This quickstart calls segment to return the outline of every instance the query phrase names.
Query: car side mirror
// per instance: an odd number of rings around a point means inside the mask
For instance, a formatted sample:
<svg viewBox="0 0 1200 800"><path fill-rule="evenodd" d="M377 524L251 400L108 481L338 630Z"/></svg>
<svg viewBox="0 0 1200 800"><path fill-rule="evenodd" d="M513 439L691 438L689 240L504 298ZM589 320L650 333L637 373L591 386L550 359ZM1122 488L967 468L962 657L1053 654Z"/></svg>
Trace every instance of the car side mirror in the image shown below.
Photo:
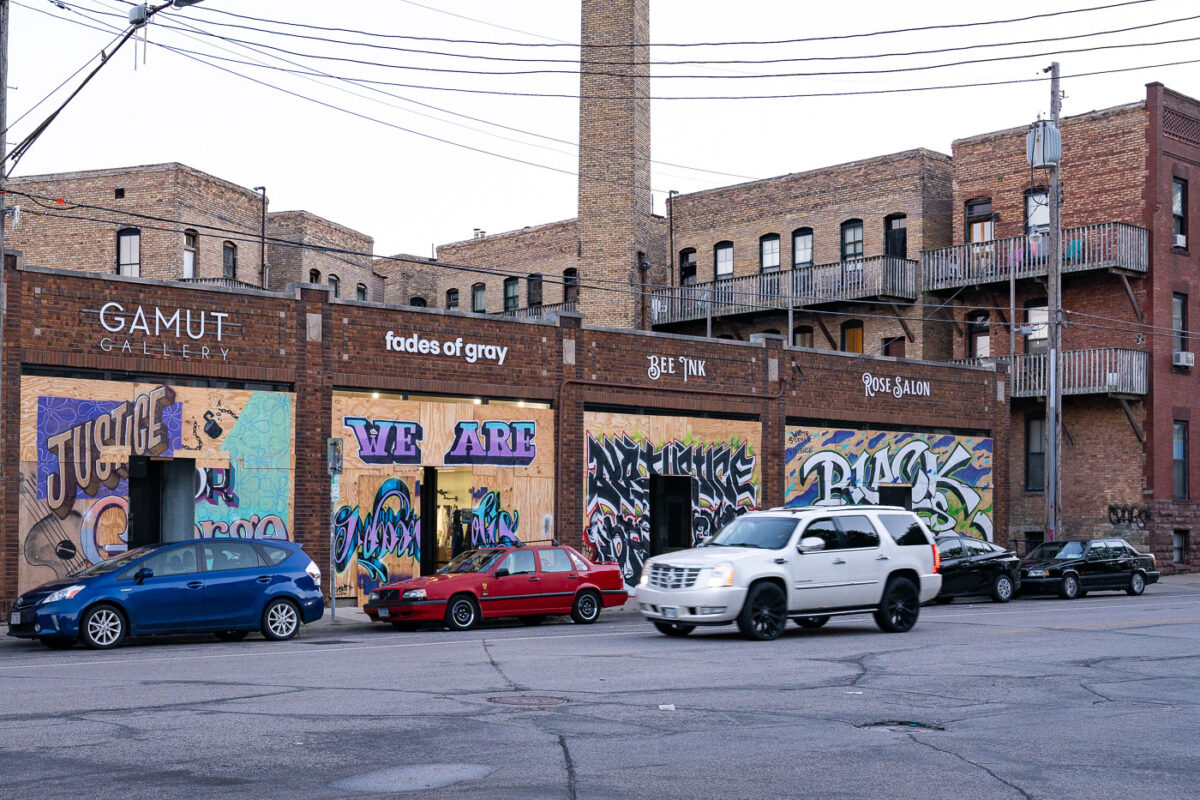
<svg viewBox="0 0 1200 800"><path fill-rule="evenodd" d="M153 570L147 567L143 567L135 573L134 580L136 584L142 584L146 578L153 577L154 573Z"/></svg>
<svg viewBox="0 0 1200 800"><path fill-rule="evenodd" d="M802 553L821 551L825 546L825 542L821 537L803 537L797 546L797 552Z"/></svg>
<svg viewBox="0 0 1200 800"><path fill-rule="evenodd" d="M495 572L494 577L499 578L509 576L510 574L509 570L505 568L501 568Z"/></svg>

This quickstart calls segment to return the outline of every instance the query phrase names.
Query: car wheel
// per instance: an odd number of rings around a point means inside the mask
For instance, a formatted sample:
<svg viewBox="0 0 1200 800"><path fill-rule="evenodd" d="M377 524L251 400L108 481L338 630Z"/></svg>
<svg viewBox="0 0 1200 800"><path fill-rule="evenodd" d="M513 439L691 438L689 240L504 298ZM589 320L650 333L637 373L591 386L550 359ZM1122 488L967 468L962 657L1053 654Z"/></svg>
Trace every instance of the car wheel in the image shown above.
<svg viewBox="0 0 1200 800"><path fill-rule="evenodd" d="M40 640L42 644L51 649L56 650L64 650L73 647L76 642L75 638L65 637L42 637Z"/></svg>
<svg viewBox="0 0 1200 800"><path fill-rule="evenodd" d="M1074 574L1068 573L1063 576L1059 593L1062 598L1070 600L1078 597L1081 595L1078 578Z"/></svg>
<svg viewBox="0 0 1200 800"><path fill-rule="evenodd" d="M599 596L593 591L587 590L577 594L570 617L578 624L592 624L598 619L602 606Z"/></svg>
<svg viewBox="0 0 1200 800"><path fill-rule="evenodd" d="M240 641L246 638L249 632L244 630L230 630L226 631L219 631L215 633L216 637L222 641L229 642Z"/></svg>
<svg viewBox="0 0 1200 800"><path fill-rule="evenodd" d="M90 608L83 616L80 626L82 640L87 647L94 649L109 649L117 646L126 636L127 626L124 616L115 606L102 604Z"/></svg>
<svg viewBox="0 0 1200 800"><path fill-rule="evenodd" d="M390 624L395 631L408 632L415 631L419 625L414 622L394 621Z"/></svg>
<svg viewBox="0 0 1200 800"><path fill-rule="evenodd" d="M955 597L951 596L939 596L935 598L935 602L942 605L949 604L953 603Z"/></svg>
<svg viewBox="0 0 1200 800"><path fill-rule="evenodd" d="M446 611L445 622L449 629L463 631L473 628L479 622L480 611L476 602L470 595L457 595L451 599Z"/></svg>
<svg viewBox="0 0 1200 800"><path fill-rule="evenodd" d="M1127 594L1134 596L1140 595L1144 592L1146 583L1144 575L1140 572L1134 572L1131 577L1129 585L1126 589Z"/></svg>
<svg viewBox="0 0 1200 800"><path fill-rule="evenodd" d="M898 577L891 579L886 586L879 607L873 614L878 626L886 632L908 632L915 624L919 615L919 594L912 581L906 578Z"/></svg>
<svg viewBox="0 0 1200 800"><path fill-rule="evenodd" d="M536 626L541 624L545 619L545 615L527 615L519 618L521 624L528 626Z"/></svg>
<svg viewBox="0 0 1200 800"><path fill-rule="evenodd" d="M778 585L768 582L755 584L750 590L737 620L737 625L742 634L748 638L761 641L774 640L780 636L786 624L786 599L783 591Z"/></svg>
<svg viewBox="0 0 1200 800"><path fill-rule="evenodd" d="M668 636L677 637L688 636L697 626L675 622L668 622L654 621L654 626L658 631Z"/></svg>
<svg viewBox="0 0 1200 800"><path fill-rule="evenodd" d="M300 626L300 621L298 609L293 603L282 599L276 599L268 604L263 613L261 628L263 635L268 639L277 641L288 640L295 636Z"/></svg>
<svg viewBox="0 0 1200 800"><path fill-rule="evenodd" d="M796 619L797 624L806 629L816 629L825 625L831 618L827 615L822 616L815 616L801 617Z"/></svg>
<svg viewBox="0 0 1200 800"><path fill-rule="evenodd" d="M993 583L991 595L993 600L1000 603L1007 603L1013 598L1014 592L1014 585L1010 576L1006 574L1002 574L997 576Z"/></svg>

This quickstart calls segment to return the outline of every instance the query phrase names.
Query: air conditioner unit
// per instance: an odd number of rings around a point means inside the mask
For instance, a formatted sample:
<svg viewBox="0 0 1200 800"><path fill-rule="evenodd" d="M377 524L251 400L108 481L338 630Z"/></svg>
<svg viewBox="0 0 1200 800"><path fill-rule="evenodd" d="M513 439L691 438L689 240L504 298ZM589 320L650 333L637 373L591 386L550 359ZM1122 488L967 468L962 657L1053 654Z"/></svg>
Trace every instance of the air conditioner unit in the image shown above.
<svg viewBox="0 0 1200 800"><path fill-rule="evenodd" d="M1181 248L1187 248L1187 238L1186 234L1174 234L1173 239L1173 246Z"/></svg>
<svg viewBox="0 0 1200 800"><path fill-rule="evenodd" d="M1177 351L1173 353L1173 366L1180 367L1194 367L1195 363L1195 354L1188 351Z"/></svg>

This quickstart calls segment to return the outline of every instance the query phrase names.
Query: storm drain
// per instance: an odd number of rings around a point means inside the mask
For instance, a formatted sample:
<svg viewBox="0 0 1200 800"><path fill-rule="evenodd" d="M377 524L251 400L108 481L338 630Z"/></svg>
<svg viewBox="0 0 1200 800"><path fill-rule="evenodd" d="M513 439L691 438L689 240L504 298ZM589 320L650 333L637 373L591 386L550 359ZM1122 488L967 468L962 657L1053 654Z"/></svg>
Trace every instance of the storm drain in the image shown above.
<svg viewBox="0 0 1200 800"><path fill-rule="evenodd" d="M883 721L872 722L857 726L863 728L887 728L899 730L923 729L927 730L944 731L944 726L916 721L898 720L885 720Z"/></svg>
<svg viewBox="0 0 1200 800"><path fill-rule="evenodd" d="M567 699L543 696L505 696L501 697L489 697L487 701L495 704L527 707L546 707L564 704L568 702Z"/></svg>

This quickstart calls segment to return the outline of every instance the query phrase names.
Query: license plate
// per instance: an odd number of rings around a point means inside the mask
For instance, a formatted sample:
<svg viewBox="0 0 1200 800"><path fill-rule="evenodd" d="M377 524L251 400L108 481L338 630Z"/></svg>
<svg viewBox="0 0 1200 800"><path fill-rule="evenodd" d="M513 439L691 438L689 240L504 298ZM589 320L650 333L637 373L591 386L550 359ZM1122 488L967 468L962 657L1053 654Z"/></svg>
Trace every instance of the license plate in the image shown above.
<svg viewBox="0 0 1200 800"><path fill-rule="evenodd" d="M10 614L10 625L14 626L19 625L21 620L21 616L20 612L15 611Z"/></svg>
<svg viewBox="0 0 1200 800"><path fill-rule="evenodd" d="M663 616L667 619L678 619L678 609L675 607L662 607L661 610Z"/></svg>
<svg viewBox="0 0 1200 800"><path fill-rule="evenodd" d="M385 608L380 608L378 611L378 616L381 618L390 618L390 613L389 609Z"/></svg>

